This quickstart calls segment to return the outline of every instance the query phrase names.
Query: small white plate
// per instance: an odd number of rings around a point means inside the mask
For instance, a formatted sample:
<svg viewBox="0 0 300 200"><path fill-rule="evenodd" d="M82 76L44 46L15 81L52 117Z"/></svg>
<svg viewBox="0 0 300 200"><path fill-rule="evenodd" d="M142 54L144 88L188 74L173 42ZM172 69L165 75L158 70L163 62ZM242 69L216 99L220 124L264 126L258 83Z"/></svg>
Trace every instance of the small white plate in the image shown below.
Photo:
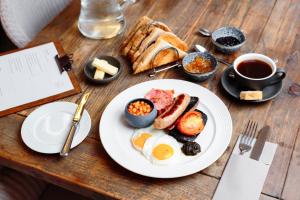
<svg viewBox="0 0 300 200"><path fill-rule="evenodd" d="M191 82L169 79L163 79L144 82L129 88L117 95L108 105L102 115L99 127L101 141L105 149L112 159L125 168L133 172L146 176L160 178L171 178L180 177L192 174L202 170L216 161L224 152L229 144L232 133L232 122L230 114L223 102L213 93L207 89ZM125 122L123 114L125 106L130 100L142 97L153 88L164 89L174 89L176 95L182 93L186 93L192 96L199 97L200 102L197 108L205 113L208 118L207 124L201 134L197 137L196 142L200 144L202 152L194 156L183 156L180 162L173 165L162 166L153 164L148 160L139 152L132 147L130 140L135 130L128 126Z"/></svg>
<svg viewBox="0 0 300 200"><path fill-rule="evenodd" d="M42 153L48 154L59 153L64 145L65 141L70 129L72 120L78 104L67 102L54 102L42 106L34 111L27 117L23 123L21 130L21 135L22 139L27 146L33 150ZM84 110L83 114L73 140L71 147L72 148L76 146L82 142L87 136L91 128L91 120L88 112Z"/></svg>

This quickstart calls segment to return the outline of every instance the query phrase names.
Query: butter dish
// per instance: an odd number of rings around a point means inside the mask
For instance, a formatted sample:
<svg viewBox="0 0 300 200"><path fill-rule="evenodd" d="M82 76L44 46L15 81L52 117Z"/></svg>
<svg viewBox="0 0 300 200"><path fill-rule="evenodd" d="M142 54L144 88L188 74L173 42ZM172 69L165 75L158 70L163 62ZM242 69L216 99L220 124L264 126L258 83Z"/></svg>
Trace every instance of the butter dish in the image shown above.
<svg viewBox="0 0 300 200"><path fill-rule="evenodd" d="M121 64L118 59L112 56L102 55L97 55L96 58L107 61L109 64L117 68L119 68L118 69L117 73L112 76L106 73L105 74L103 78L104 79L95 79L94 76L97 69L93 66L92 65L93 59L90 60L84 67L84 74L88 81L95 84L106 84L118 78L122 70Z"/></svg>

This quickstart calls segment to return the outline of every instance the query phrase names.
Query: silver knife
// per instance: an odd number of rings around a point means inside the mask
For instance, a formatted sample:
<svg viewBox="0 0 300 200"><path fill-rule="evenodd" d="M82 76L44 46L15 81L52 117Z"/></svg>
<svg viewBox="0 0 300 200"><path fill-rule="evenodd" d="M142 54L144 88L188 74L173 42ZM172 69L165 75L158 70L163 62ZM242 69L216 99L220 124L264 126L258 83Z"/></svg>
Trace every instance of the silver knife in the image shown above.
<svg viewBox="0 0 300 200"><path fill-rule="evenodd" d="M269 126L265 126L259 131L258 136L255 143L252 151L250 155L250 158L257 160L259 160L264 147L266 141L268 137L270 132L270 128Z"/></svg>
<svg viewBox="0 0 300 200"><path fill-rule="evenodd" d="M69 132L68 136L64 145L60 153L60 157L61 156L65 157L68 156L73 139L75 133L79 123L82 116L82 114L84 110L84 106L86 102L90 95L90 92L88 92L83 95L77 108L72 121L72 125Z"/></svg>

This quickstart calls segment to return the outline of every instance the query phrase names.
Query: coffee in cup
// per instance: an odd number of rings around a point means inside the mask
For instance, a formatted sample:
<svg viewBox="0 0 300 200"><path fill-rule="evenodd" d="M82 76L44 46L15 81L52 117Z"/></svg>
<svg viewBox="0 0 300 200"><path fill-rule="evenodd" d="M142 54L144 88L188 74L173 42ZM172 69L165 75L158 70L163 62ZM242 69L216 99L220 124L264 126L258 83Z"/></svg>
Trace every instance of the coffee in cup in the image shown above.
<svg viewBox="0 0 300 200"><path fill-rule="evenodd" d="M264 87L277 83L285 78L285 71L282 69L277 67L274 61L270 58L264 55L255 53L250 53L239 56L234 62L233 65L236 81L241 85L243 89L259 90L263 90Z"/></svg>

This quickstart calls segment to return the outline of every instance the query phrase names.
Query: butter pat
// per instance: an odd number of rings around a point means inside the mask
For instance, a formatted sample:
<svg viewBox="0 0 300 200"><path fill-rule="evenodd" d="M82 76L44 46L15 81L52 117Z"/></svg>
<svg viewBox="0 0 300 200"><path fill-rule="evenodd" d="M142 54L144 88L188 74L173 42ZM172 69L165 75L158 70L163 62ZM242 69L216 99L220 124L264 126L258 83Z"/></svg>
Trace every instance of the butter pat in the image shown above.
<svg viewBox="0 0 300 200"><path fill-rule="evenodd" d="M110 64L105 60L101 60L97 58L94 58L93 63L92 61L92 66L96 67L97 69L102 71L113 76L113 75L117 74L118 70L118 68Z"/></svg>
<svg viewBox="0 0 300 200"><path fill-rule="evenodd" d="M105 72L98 69L97 68L94 75L94 79L103 80L104 76L105 76Z"/></svg>
<svg viewBox="0 0 300 200"><path fill-rule="evenodd" d="M262 100L263 96L263 92L261 91L241 91L240 94L240 99L243 100Z"/></svg>

